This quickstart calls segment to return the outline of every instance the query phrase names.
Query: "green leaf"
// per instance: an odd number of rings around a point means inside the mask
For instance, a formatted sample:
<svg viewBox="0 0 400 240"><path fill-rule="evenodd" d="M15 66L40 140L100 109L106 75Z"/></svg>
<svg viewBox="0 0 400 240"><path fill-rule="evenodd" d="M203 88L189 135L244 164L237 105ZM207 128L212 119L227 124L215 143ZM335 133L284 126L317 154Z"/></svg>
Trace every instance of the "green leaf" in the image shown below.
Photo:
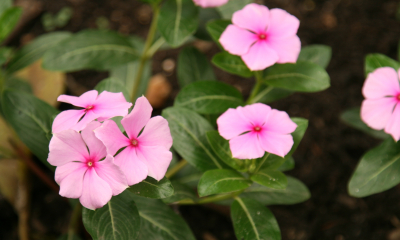
<svg viewBox="0 0 400 240"><path fill-rule="evenodd" d="M246 197L254 199L258 201L264 205L289 205L304 202L310 198L310 193L307 187L301 182L295 178L287 176L288 184L286 189L274 189L263 186L258 184L254 184L246 190L240 196Z"/></svg>
<svg viewBox="0 0 400 240"><path fill-rule="evenodd" d="M215 131L209 131L206 133L207 139L215 154L224 162L231 167L239 171L246 171L247 169L245 165L245 161L233 158L232 155L229 145L229 141L225 139L221 136L220 137L219 132L214 130Z"/></svg>
<svg viewBox="0 0 400 240"><path fill-rule="evenodd" d="M130 186L128 190L135 194L143 197L159 199L166 198L172 196L174 192L174 189L170 181L166 178L165 177L159 181L156 180L150 177L148 177L140 183Z"/></svg>
<svg viewBox="0 0 400 240"><path fill-rule="evenodd" d="M58 114L57 110L48 104L32 95L26 93L13 90L4 90L1 97L2 109L6 120L16 132L23 143L46 165L50 168L54 169L47 161L49 150L48 148L51 136L51 128L54 117Z"/></svg>
<svg viewBox="0 0 400 240"><path fill-rule="evenodd" d="M316 92L321 91L327 89L330 85L330 78L326 71L321 67L313 63L309 62L298 62L295 64L276 64L269 68L264 71L264 81L267 85L280 88L294 91L305 92Z"/></svg>
<svg viewBox="0 0 400 240"><path fill-rule="evenodd" d="M275 88L271 86L267 86L263 85L262 86L260 89L260 91L252 101L253 102L270 103L287 97L294 93L293 92L293 91L288 90L279 88Z"/></svg>
<svg viewBox="0 0 400 240"><path fill-rule="evenodd" d="M128 91L124 85L118 79L112 78L107 78L98 83L94 89L98 91L100 93L104 91L106 91L116 93L122 92L125 98L129 103L130 101L130 96Z"/></svg>
<svg viewBox="0 0 400 240"><path fill-rule="evenodd" d="M60 71L75 71L84 69L107 70L112 69L112 68L138 59L138 52L126 37L123 37L116 33L110 31L98 30L84 30L62 41L45 53L43 61L43 67L49 70Z"/></svg>
<svg viewBox="0 0 400 240"><path fill-rule="evenodd" d="M252 175L250 179L255 182L259 184L270 188L277 189L284 189L286 188L288 183L287 178L282 172L276 170L262 169L263 170L259 171L253 175Z"/></svg>
<svg viewBox="0 0 400 240"><path fill-rule="evenodd" d="M7 9L11 8L13 3L12 4L12 0L1 0L0 3L0 17Z"/></svg>
<svg viewBox="0 0 400 240"><path fill-rule="evenodd" d="M280 171L285 172L283 171L288 171L294 169L295 165L295 162L293 157L290 157L276 170Z"/></svg>
<svg viewBox="0 0 400 240"><path fill-rule="evenodd" d="M232 55L227 52L221 52L217 54L212 58L212 62L214 65L227 72L247 78L253 76L254 74L245 64L242 59L238 56Z"/></svg>
<svg viewBox="0 0 400 240"><path fill-rule="evenodd" d="M11 76L9 76L5 78L5 88L10 89L16 90L20 92L23 92L32 94L33 92L31 85L28 82L21 79L17 77Z"/></svg>
<svg viewBox="0 0 400 240"><path fill-rule="evenodd" d="M219 44L219 39L221 35L228 25L232 23L231 22L230 20L216 20L208 22L206 27L208 32L214 41Z"/></svg>
<svg viewBox="0 0 400 240"><path fill-rule="evenodd" d="M199 51L194 47L186 47L179 53L177 71L178 78L180 87L184 87L187 85L196 81L209 80L215 80L216 78L214 74L213 70L206 57L206 56Z"/></svg>
<svg viewBox="0 0 400 240"><path fill-rule="evenodd" d="M197 38L207 41L211 41L212 39L208 32L206 28L209 21L216 19L220 19L221 17L218 11L214 8L199 8L199 25L197 30L195 34L193 35Z"/></svg>
<svg viewBox="0 0 400 240"><path fill-rule="evenodd" d="M193 166L189 164L188 164L182 168L173 178L180 183L191 187L193 188L197 188L198 183L203 173Z"/></svg>
<svg viewBox="0 0 400 240"><path fill-rule="evenodd" d="M400 63L382 54L368 54L365 59L365 75L367 75L372 72L378 68L383 67L390 67L394 68L397 71L400 67Z"/></svg>
<svg viewBox="0 0 400 240"><path fill-rule="evenodd" d="M188 85L181 90L177 96L174 103L175 106L187 108L199 113L204 114L215 114L224 112L230 108L235 108L241 105L244 105L243 99L241 93L234 87L225 83L216 81L201 81L199 82L195 82Z"/></svg>
<svg viewBox="0 0 400 240"><path fill-rule="evenodd" d="M171 196L167 198L163 199L163 202L168 204L170 203L174 203L179 201L182 200L190 199L194 201L194 202L197 201L197 197L196 194L192 188L188 186L177 181L171 181L172 185L174 189L174 194Z"/></svg>
<svg viewBox="0 0 400 240"><path fill-rule="evenodd" d="M361 120L360 113L360 109L358 106L357 108L353 108L346 111L341 115L341 120L343 121L350 126L351 126L368 134L376 138L382 139L386 139L390 137L391 136L382 131L375 130L369 127Z"/></svg>
<svg viewBox="0 0 400 240"><path fill-rule="evenodd" d="M223 168L224 164L214 154L206 138L205 134L207 131L214 130L209 122L197 113L188 109L175 107L163 109L162 116L168 120L169 125L173 141L173 148L186 160L201 171L205 171L217 168Z"/></svg>
<svg viewBox="0 0 400 240"><path fill-rule="evenodd" d="M2 65L8 61L12 55L13 53L13 49L8 47L1 47L0 50L0 65Z"/></svg>
<svg viewBox="0 0 400 240"><path fill-rule="evenodd" d="M184 43L190 36L194 34L197 28L198 24L198 8L194 4L192 0L166 0L162 6L160 11L160 15L158 21L158 29L161 34L166 41L173 47L177 47Z"/></svg>
<svg viewBox="0 0 400 240"><path fill-rule="evenodd" d="M361 159L357 167L350 180L348 187L348 191L351 196L358 197L363 197L384 191L400 183L400 142L396 142L391 138L387 139L380 145L367 152Z"/></svg>
<svg viewBox="0 0 400 240"><path fill-rule="evenodd" d="M216 8L224 19L231 19L234 12L235 12L242 9L243 8L248 4L252 3L254 1L252 0L239 0L241 1L236 0L232 0L223 5L219 7Z"/></svg>
<svg viewBox="0 0 400 240"><path fill-rule="evenodd" d="M272 240L281 240L281 235L279 227L277 221L271 211L260 203L252 199L246 198L237 197L232 204L231 209L231 216L235 232L237 239L244 240L261 240L265 239Z"/></svg>
<svg viewBox="0 0 400 240"><path fill-rule="evenodd" d="M225 169L217 169L213 170L210 170L204 173L199 182L198 187L198 192L200 197L207 196L213 194L228 193L245 189L251 185L251 181L246 179L242 175L237 172L233 170Z"/></svg>
<svg viewBox="0 0 400 240"><path fill-rule="evenodd" d="M3 13L0 17L0 42L1 42L11 33L18 22L20 17L22 13L22 8L18 7L11 7L4 11Z"/></svg>
<svg viewBox="0 0 400 240"><path fill-rule="evenodd" d="M194 236L186 222L169 207L164 204L161 200L157 200L139 197L135 195L134 199L137 205L141 219L141 226L139 235L138 240L184 240L195 240Z"/></svg>
<svg viewBox="0 0 400 240"><path fill-rule="evenodd" d="M158 4L163 0L140 0L143 2L151 4Z"/></svg>
<svg viewBox="0 0 400 240"><path fill-rule="evenodd" d="M135 195L126 190L117 196L113 196L111 200L103 207L94 211L89 209L83 208L82 215L83 224L88 232L94 240L128 240L135 239L138 237L141 224L141 220L133 196Z"/></svg>
<svg viewBox="0 0 400 240"><path fill-rule="evenodd" d="M68 32L55 32L42 35L37 38L17 51L7 66L7 72L12 73L24 68L31 64L35 62L43 56L46 51L50 49L61 41L71 36L72 34Z"/></svg>
<svg viewBox="0 0 400 240"><path fill-rule="evenodd" d="M325 45L321 45L315 44L317 45L310 45L302 48L297 61L308 61L316 64L325 69L328 65L331 59L332 53L331 47Z"/></svg>

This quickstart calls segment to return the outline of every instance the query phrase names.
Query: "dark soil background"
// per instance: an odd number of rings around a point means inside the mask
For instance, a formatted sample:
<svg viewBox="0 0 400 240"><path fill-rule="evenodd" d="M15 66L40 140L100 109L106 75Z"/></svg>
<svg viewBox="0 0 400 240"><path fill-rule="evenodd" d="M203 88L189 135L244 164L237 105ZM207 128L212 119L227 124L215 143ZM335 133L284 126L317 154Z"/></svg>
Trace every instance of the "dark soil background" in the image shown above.
<svg viewBox="0 0 400 240"><path fill-rule="evenodd" d="M369 53L381 53L397 59L397 48L400 37L400 22L397 18L399 1L394 0L262 0L269 8L280 7L301 19L299 33L303 46L311 44L325 44L332 47L333 57L327 70L331 78L331 88L323 92L310 94L296 94L272 104L273 108L287 111L291 117L299 116L309 119L310 125L303 140L294 156L296 163L295 169L287 173L304 182L309 188L312 195L311 199L301 204L289 206L270 206L281 228L283 240L369 240L400 239L400 190L399 186L385 192L361 199L350 197L347 193L347 183L361 156L369 149L377 145L379 141L347 126L340 121L340 114L346 109L360 105L362 100L361 89L364 79L364 58ZM96 27L96 19L103 17L109 19L111 29L116 30L123 34L135 34L145 38L151 17L151 9L135 0L24 0L30 3L37 3L43 12L57 12L66 5L73 8L73 16L67 26L61 29L76 32L83 29ZM33 239L54 239L66 230L70 213L69 204L32 175L31 208L31 229ZM212 240L217 239L224 240L235 239L228 212L212 206L174 207L187 221L198 239ZM82 71L68 75L68 94L79 93L94 87L97 82L108 76L106 72L100 73L92 71ZM153 74L163 73L174 88L166 104L172 103L174 97L179 90L177 83L175 71L164 71L163 64L167 58L170 64L176 61L179 50L165 50L156 54L153 63ZM0 197L0 239L9 240L17 239L17 216L10 205ZM9 44L17 47L44 32L39 14L25 25ZM219 80L230 83L241 89L246 96L255 81L232 76L215 68ZM210 59L217 50L216 46L202 43L203 49Z"/></svg>

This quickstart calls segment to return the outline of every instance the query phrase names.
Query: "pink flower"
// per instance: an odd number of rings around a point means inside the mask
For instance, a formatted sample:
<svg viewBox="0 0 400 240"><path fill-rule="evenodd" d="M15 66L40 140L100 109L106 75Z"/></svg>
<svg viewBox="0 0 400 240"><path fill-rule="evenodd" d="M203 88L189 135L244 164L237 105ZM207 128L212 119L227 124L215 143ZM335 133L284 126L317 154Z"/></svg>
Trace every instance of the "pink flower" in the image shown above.
<svg viewBox="0 0 400 240"><path fill-rule="evenodd" d="M366 99L363 102L361 108L361 119L370 127L377 130L382 130L391 135L397 142L400 138L400 104L400 90L399 81L400 71L398 72L392 68L388 67L382 67L369 74L365 82L362 90L363 94Z"/></svg>
<svg viewBox="0 0 400 240"><path fill-rule="evenodd" d="M95 130L95 135L103 142L107 149L108 154L115 155L119 149L125 148L119 154L115 156L115 164L121 168L125 175L129 185L138 183L145 179L148 175L157 180L162 180L172 159L172 154L169 150L172 145L172 139L167 120L160 116L151 118L152 108L146 97L139 97L131 113L123 118L121 122L125 130L128 137L122 134L115 122L111 120L105 121L101 127Z"/></svg>
<svg viewBox="0 0 400 240"><path fill-rule="evenodd" d="M69 198L79 198L82 205L87 208L92 210L103 207L112 197L121 193L128 187L126 179L120 169L114 163L113 155L107 155L105 145L95 137L93 130L102 125L98 122L92 122L80 133L74 130L66 130L54 134L49 146L50 150L48 161L52 165L57 166L55 174L55 180L60 186L60 195Z"/></svg>
<svg viewBox="0 0 400 240"><path fill-rule="evenodd" d="M64 95L60 95L57 100L61 102L69 103L75 106L84 108L80 110L69 110L61 112L54 120L52 127L53 134L64 130L71 129L79 131L85 128L87 124L96 119L102 121L117 116L124 116L128 114L128 109L133 105L126 101L122 93L114 93L103 91L99 96L97 90L92 90L83 94L79 97Z"/></svg>
<svg viewBox="0 0 400 240"><path fill-rule="evenodd" d="M251 71L262 70L277 63L295 63L301 50L301 44L300 40L296 34L300 23L298 19L292 15L281 9L269 9L265 6L252 3L247 5L241 10L234 13L232 19L232 24L228 26L222 34L219 40L225 50L234 55L239 55Z"/></svg>
<svg viewBox="0 0 400 240"><path fill-rule="evenodd" d="M218 7L223 5L227 3L230 0L193 0L195 4L195 5L199 6L203 8L207 8Z"/></svg>
<svg viewBox="0 0 400 240"><path fill-rule="evenodd" d="M276 110L271 108L267 105L260 103L257 103L243 107L239 107L235 109L229 109L217 119L218 130L221 136L229 141L231 151L234 158L243 159L253 159L262 157L266 151L267 152L283 157L289 152L293 145L293 137L289 134L296 130L297 125L291 120L286 112Z"/></svg>

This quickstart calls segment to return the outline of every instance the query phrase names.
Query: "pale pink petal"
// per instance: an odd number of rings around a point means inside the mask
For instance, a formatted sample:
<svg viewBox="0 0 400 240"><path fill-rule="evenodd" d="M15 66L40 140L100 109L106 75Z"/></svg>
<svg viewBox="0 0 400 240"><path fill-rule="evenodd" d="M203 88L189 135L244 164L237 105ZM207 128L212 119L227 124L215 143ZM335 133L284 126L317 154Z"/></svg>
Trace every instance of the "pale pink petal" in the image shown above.
<svg viewBox="0 0 400 240"><path fill-rule="evenodd" d="M250 121L249 121L240 114L239 113L237 109L234 109L230 108L220 116L217 120L218 130L220 135L224 138L228 140L229 140L245 132L249 131L253 129L253 126Z"/></svg>
<svg viewBox="0 0 400 240"><path fill-rule="evenodd" d="M287 113L283 111L275 110L277 109L272 109L269 114L268 118L264 125L262 129L266 131L283 134L289 134L293 132L294 132L297 127L297 125L292 121Z"/></svg>
<svg viewBox="0 0 400 240"><path fill-rule="evenodd" d="M218 7L223 5L227 3L230 0L193 0L194 4L203 8L205 8Z"/></svg>
<svg viewBox="0 0 400 240"><path fill-rule="evenodd" d="M225 50L230 53L236 55L242 55L248 52L250 46L258 40L258 36L255 34L231 24L225 30L221 35L219 39L219 41Z"/></svg>
<svg viewBox="0 0 400 240"><path fill-rule="evenodd" d="M254 104L248 105L244 107L238 107L237 110L240 115L249 122L255 127L260 127L264 125L268 118L271 112L271 107L265 104L260 103L256 103Z"/></svg>
<svg viewBox="0 0 400 240"><path fill-rule="evenodd" d="M161 146L155 146L157 147L149 146L143 146L139 145L141 146L137 149L137 153L140 159L144 162L146 162L146 164L148 168L148 175L159 181L160 180L164 177L170 163L172 159L172 153L163 147Z"/></svg>
<svg viewBox="0 0 400 240"><path fill-rule="evenodd" d="M278 58L277 63L296 63L297 60L301 50L301 42L298 36L295 35L290 37L282 39L268 38L266 42L267 42L268 46L274 50L277 54L279 59Z"/></svg>
<svg viewBox="0 0 400 240"><path fill-rule="evenodd" d="M129 186L136 184L142 181L147 177L148 173L148 168L146 162L143 162L138 156L136 152L135 148L129 147L127 147L116 156L114 161L116 165L120 167L120 168L124 173L127 180Z"/></svg>
<svg viewBox="0 0 400 240"><path fill-rule="evenodd" d="M91 111L87 111L86 113L80 121L70 128L77 131L80 131L84 129L87 125L88 124L100 116L97 114L90 110Z"/></svg>
<svg viewBox="0 0 400 240"><path fill-rule="evenodd" d="M115 155L118 150L129 145L129 139L125 136L123 134L120 130L115 122L111 120L107 120L98 128L94 130L95 136L102 141L102 143L106 146L107 152L108 154Z"/></svg>
<svg viewBox="0 0 400 240"><path fill-rule="evenodd" d="M55 177L56 182L60 185L60 190L59 194L64 197L73 198L77 198L81 197L82 193L83 179L85 174L89 167L84 163L78 162L71 162L66 164L65 164L56 168Z"/></svg>
<svg viewBox="0 0 400 240"><path fill-rule="evenodd" d="M137 138L140 132L150 119L151 118L151 114L153 109L148 100L143 96L144 97L140 97L136 100L135 105L133 109L130 114L124 117L121 121L121 123L126 131L127 135L128 133L129 138Z"/></svg>
<svg viewBox="0 0 400 240"><path fill-rule="evenodd" d="M366 80L362 89L362 92L365 98L372 99L380 98L388 96L397 96L398 93L400 93L399 78L397 71L390 67L383 67L377 69L373 72L369 74Z"/></svg>
<svg viewBox="0 0 400 240"><path fill-rule="evenodd" d="M94 121L87 125L85 129L82 130L81 135L89 150L90 156L92 160L97 161L105 157L107 153L106 152L106 148L103 143L103 142L98 139L95 135L94 130L101 126L102 125L100 122Z"/></svg>
<svg viewBox="0 0 400 240"><path fill-rule="evenodd" d="M244 134L231 139L229 142L233 158L244 159L254 159L262 157L264 155L265 151L262 149L258 139L257 133L250 132L245 134Z"/></svg>
<svg viewBox="0 0 400 240"><path fill-rule="evenodd" d="M250 70L255 71L263 70L268 67L274 65L279 59L279 57L276 51L267 44L267 41L257 41L254 45L250 47L249 51L246 54L242 55L242 59Z"/></svg>
<svg viewBox="0 0 400 240"><path fill-rule="evenodd" d="M361 109L361 119L370 127L374 129L379 130L383 129L386 125L390 117L397 102L392 96L391 98L371 99L367 99L362 102Z"/></svg>
<svg viewBox="0 0 400 240"><path fill-rule="evenodd" d="M89 168L86 173L83 180L83 185L82 194L80 198L80 202L85 208L93 210L103 207L110 200L112 196L112 192L111 188L107 182L99 177L94 168Z"/></svg>
<svg viewBox="0 0 400 240"><path fill-rule="evenodd" d="M400 104L397 104L385 127L384 131L392 136L395 141L398 141L400 138Z"/></svg>
<svg viewBox="0 0 400 240"><path fill-rule="evenodd" d="M52 165L56 166L60 166L65 164L69 162L76 161L84 162L89 156L89 154L85 144L80 134L73 130L67 130L54 134L50 142L49 147L50 152L47 161Z"/></svg>
<svg viewBox="0 0 400 240"><path fill-rule="evenodd" d="M103 91L98 97L94 106L93 110L99 117L99 121L103 121L110 118L117 116L124 116L128 114L128 110L132 105L131 103L127 102L124 96L121 92L117 93L113 93L105 91Z"/></svg>
<svg viewBox="0 0 400 240"><path fill-rule="evenodd" d="M77 124L77 123L82 117L85 113L85 110L66 110L57 115L53 122L52 127L52 132L55 133L65 130L70 129Z"/></svg>
<svg viewBox="0 0 400 240"><path fill-rule="evenodd" d="M241 10L235 12L232 17L232 23L242 28L250 30L257 34L265 31L269 23L270 13L269 9L265 6L253 3L247 5Z"/></svg>
<svg viewBox="0 0 400 240"><path fill-rule="evenodd" d="M171 148L173 142L167 120L160 116L156 116L156 117L151 118L146 125L143 131L140 135L138 139L140 145L149 146L162 146L167 149Z"/></svg>
<svg viewBox="0 0 400 240"><path fill-rule="evenodd" d="M92 90L84 93L79 97L64 95L60 95L57 99L58 101L63 102L69 103L75 106L77 106L85 108L94 104L98 95L98 93L96 90Z"/></svg>
<svg viewBox="0 0 400 240"><path fill-rule="evenodd" d="M272 132L266 131L264 131L259 134L259 138L260 144L263 149L264 150L270 153L283 157L289 152L293 145L294 141L293 142L293 137L289 134L283 134Z"/></svg>
<svg viewBox="0 0 400 240"><path fill-rule="evenodd" d="M281 9L271 9L270 12L270 20L269 25L267 28L267 35L268 37L279 38L285 38L290 37L296 35L300 24L300 21L294 16L290 14L286 11Z"/></svg>
<svg viewBox="0 0 400 240"><path fill-rule="evenodd" d="M124 174L120 168L116 165L114 163L114 159L111 155L107 155L107 156L104 161L96 162L95 167L95 169L99 177L106 181L110 186L112 190L112 193L114 196L119 194L123 192L128 186L127 181Z"/></svg>

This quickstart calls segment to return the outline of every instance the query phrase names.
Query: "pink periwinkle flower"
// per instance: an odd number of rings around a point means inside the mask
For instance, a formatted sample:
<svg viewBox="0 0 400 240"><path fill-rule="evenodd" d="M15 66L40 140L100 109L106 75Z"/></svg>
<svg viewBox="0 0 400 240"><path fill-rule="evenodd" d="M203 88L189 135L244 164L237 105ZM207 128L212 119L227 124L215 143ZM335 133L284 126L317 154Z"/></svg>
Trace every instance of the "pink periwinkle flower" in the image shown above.
<svg viewBox="0 0 400 240"><path fill-rule="evenodd" d="M86 128L80 133L71 129L59 132L54 134L49 146L50 150L48 161L52 165L57 166L55 174L55 180L60 186L60 195L69 198L78 198L83 206L92 210L103 207L112 197L121 193L128 187L127 181L122 171L114 163L114 159L112 155L107 155L105 146L100 140L95 137L93 130L102 124L95 121L88 124Z"/></svg>
<svg viewBox="0 0 400 240"><path fill-rule="evenodd" d="M262 70L277 63L295 63L301 50L301 43L299 38L296 34L300 23L298 19L292 15L281 9L269 9L265 6L252 3L247 5L241 10L234 13L232 19L232 24L227 27L220 37L219 41L226 51L234 55L239 55L251 71L255 71Z"/></svg>
<svg viewBox="0 0 400 240"><path fill-rule="evenodd" d="M255 159L263 156L267 152L283 157L289 152L293 145L293 138L291 134L298 126L291 120L286 112L273 109L267 105L260 103L256 103L243 107L239 107L235 109L229 109L217 119L218 130L221 136L228 140L233 157L240 159Z"/></svg>
<svg viewBox="0 0 400 240"><path fill-rule="evenodd" d="M362 91L365 98L361 107L361 119L370 127L377 130L382 130L391 135L396 142L400 139L400 87L399 85L400 69L397 73L395 69L388 67L382 67L369 74L364 84Z"/></svg>
<svg viewBox="0 0 400 240"><path fill-rule="evenodd" d="M119 129L117 125L114 121L110 120L105 121L102 126L95 130L95 135L103 142L107 149L108 154L115 155L120 149L125 148L115 156L115 164L121 168L125 175L129 185L138 183L145 179L147 175L152 177L157 180L162 180L172 159L172 154L169 150L172 145L172 139L167 120L160 116L151 118L152 108L148 100L144 97L139 97L131 113L124 117L121 121L128 137L125 136Z"/></svg>
<svg viewBox="0 0 400 240"><path fill-rule="evenodd" d="M71 129L79 131L85 128L87 124L96 119L99 121L103 121L116 116L124 116L128 114L128 109L133 105L126 101L122 93L113 93L105 91L99 94L95 89L90 91L86 92L79 97L64 95L60 95L57 100L61 102L69 103L75 106L84 108L80 110L70 110L64 111L57 115L53 123L52 128L53 134L64 130Z"/></svg>
<svg viewBox="0 0 400 240"><path fill-rule="evenodd" d="M230 0L193 0L194 4L203 8L209 8L218 7L223 5L227 3Z"/></svg>

